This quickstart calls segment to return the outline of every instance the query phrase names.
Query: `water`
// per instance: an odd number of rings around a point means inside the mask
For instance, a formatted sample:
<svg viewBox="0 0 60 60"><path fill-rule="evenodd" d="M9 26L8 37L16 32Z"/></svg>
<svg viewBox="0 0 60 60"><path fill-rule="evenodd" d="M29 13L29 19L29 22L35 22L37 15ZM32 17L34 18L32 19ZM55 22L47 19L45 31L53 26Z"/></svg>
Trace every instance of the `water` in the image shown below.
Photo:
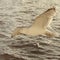
<svg viewBox="0 0 60 60"><path fill-rule="evenodd" d="M14 0L0 0L0 60L60 60L60 36L59 37L49 38L46 36L40 36L42 35L31 37L33 36L29 36L22 34L17 36L13 38L11 38L11 33L14 29L14 28L18 26L21 27L29 27L32 23L33 21L34 23L34 18L45 11L49 8L53 6L57 7L56 8L57 13L53 20L52 24L51 25L54 30L55 31L59 33L60 34L60 12L59 14L60 10L60 1L56 0L51 0L53 1L49 0L43 0L45 1L41 0L16 0L18 1Z"/></svg>

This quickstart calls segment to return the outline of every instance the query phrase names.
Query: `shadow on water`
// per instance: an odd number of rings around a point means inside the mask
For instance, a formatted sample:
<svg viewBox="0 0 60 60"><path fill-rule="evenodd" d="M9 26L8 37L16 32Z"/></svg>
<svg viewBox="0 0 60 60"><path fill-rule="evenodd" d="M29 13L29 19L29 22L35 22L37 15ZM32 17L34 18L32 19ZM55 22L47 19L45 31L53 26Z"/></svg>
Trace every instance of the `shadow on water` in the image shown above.
<svg viewBox="0 0 60 60"><path fill-rule="evenodd" d="M2 54L1 56L0 54L0 59L3 60L26 60L23 58L19 58L6 54Z"/></svg>

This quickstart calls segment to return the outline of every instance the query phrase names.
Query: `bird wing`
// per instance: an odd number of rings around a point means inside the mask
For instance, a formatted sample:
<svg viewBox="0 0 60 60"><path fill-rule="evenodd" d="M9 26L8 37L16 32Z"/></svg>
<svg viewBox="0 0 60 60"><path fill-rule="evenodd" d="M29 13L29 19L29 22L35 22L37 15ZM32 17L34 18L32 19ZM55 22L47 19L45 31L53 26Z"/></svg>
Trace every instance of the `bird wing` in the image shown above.
<svg viewBox="0 0 60 60"><path fill-rule="evenodd" d="M47 26L49 22L49 20L45 13L42 13L42 14L36 17L31 27L35 27L42 28L47 27Z"/></svg>
<svg viewBox="0 0 60 60"><path fill-rule="evenodd" d="M33 21L32 27L33 27L46 28L49 24L50 26L50 24L52 20L55 15L56 12L54 7L52 8L51 8L46 11L40 15L36 17L34 23Z"/></svg>

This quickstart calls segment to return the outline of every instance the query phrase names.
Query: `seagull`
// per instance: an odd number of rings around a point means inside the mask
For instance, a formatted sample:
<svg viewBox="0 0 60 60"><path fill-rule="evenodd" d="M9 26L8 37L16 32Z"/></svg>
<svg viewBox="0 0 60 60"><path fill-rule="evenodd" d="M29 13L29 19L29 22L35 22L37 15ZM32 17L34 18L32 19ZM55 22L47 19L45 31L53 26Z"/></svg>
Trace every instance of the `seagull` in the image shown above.
<svg viewBox="0 0 60 60"><path fill-rule="evenodd" d="M52 21L54 16L56 15L56 11L55 7L51 7L53 8L50 8L35 18L34 21L30 27L20 28L21 27L16 27L14 31L12 32L11 37L13 37L22 33L23 34L34 36L41 35L45 35L49 37L52 37L56 35L55 33L48 30L47 27L49 27Z"/></svg>

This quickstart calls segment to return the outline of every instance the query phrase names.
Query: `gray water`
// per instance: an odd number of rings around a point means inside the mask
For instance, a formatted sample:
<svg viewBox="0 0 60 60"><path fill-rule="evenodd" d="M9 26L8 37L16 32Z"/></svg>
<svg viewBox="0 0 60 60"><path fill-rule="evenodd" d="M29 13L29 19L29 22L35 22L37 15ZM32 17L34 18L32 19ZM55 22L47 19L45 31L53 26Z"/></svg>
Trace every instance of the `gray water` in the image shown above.
<svg viewBox="0 0 60 60"><path fill-rule="evenodd" d="M17 36L13 38L11 38L11 33L14 29L16 27L27 27L31 26L34 21L34 20L36 17L37 16L45 11L49 8L53 6L57 7L56 8L56 12L57 11L56 15L53 20L51 24L51 26L53 29L53 31L55 31L60 34L60 0L0 0L0 60L60 60L60 36L58 37L48 38L50 37L40 35L38 36L34 36L34 37L23 34Z"/></svg>

